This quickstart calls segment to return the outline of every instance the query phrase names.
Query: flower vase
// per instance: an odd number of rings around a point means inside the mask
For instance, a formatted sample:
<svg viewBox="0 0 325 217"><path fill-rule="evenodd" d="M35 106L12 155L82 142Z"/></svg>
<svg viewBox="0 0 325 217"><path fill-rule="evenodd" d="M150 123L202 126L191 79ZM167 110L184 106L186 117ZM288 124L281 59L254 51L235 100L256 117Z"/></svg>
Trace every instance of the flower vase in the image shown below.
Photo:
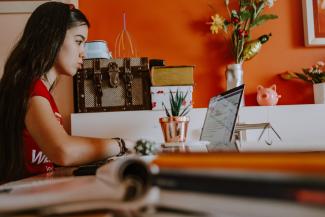
<svg viewBox="0 0 325 217"><path fill-rule="evenodd" d="M243 71L242 64L240 63L238 64L229 64L227 67L225 74L226 74L227 90L240 86L240 85L244 84L243 77ZM244 106L245 105L244 98L244 93L241 100L240 106Z"/></svg>
<svg viewBox="0 0 325 217"><path fill-rule="evenodd" d="M314 86L313 87L314 99L315 104L325 104L325 83L316 83L312 85Z"/></svg>

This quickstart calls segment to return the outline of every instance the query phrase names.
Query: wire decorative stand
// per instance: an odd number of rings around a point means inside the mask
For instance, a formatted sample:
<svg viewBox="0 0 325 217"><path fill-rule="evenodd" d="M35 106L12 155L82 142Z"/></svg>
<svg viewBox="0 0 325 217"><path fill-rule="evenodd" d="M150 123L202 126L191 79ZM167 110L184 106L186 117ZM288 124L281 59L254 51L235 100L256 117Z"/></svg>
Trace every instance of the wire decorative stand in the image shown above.
<svg viewBox="0 0 325 217"><path fill-rule="evenodd" d="M235 140L240 141L244 139L244 135L240 133L243 132L247 131L245 130L258 129L262 129L262 130L257 140L257 141L261 141L261 139L266 130L267 132L267 138L264 142L268 145L272 145L273 141L270 139L270 135L269 131L271 130L281 142L282 140L282 139L278 132L275 130L269 122L265 122L267 123L262 123L246 124L240 123L236 124L235 129L235 136L234 134Z"/></svg>
<svg viewBox="0 0 325 217"><path fill-rule="evenodd" d="M123 27L122 31L118 34L115 40L115 44L114 53L115 58L135 57L137 56L137 51L135 46L132 40L132 38L130 34L127 30L126 25L126 13L123 13Z"/></svg>

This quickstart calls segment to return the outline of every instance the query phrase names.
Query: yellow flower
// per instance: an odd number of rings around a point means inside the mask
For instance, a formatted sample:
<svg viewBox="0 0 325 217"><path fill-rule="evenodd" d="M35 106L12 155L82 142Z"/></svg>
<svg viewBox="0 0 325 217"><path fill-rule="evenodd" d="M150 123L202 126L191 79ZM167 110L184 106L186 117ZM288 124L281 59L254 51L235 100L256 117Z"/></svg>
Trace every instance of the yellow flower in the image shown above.
<svg viewBox="0 0 325 217"><path fill-rule="evenodd" d="M213 34L217 34L220 28L221 29L222 29L224 25L224 18L217 14L213 15L215 16L211 16L212 22L207 23L210 24L211 24L210 29L210 30L212 33Z"/></svg>

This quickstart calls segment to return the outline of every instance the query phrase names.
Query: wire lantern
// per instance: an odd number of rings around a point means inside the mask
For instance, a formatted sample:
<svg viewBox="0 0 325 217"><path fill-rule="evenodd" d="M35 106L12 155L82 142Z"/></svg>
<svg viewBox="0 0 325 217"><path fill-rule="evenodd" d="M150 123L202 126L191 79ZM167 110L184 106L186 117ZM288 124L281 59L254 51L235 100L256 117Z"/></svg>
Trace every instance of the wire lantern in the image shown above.
<svg viewBox="0 0 325 217"><path fill-rule="evenodd" d="M114 52L115 58L135 57L137 56L137 52L134 44L133 43L130 33L127 31L126 24L126 15L127 14L123 13L123 27L122 31L118 34L115 40L115 47Z"/></svg>

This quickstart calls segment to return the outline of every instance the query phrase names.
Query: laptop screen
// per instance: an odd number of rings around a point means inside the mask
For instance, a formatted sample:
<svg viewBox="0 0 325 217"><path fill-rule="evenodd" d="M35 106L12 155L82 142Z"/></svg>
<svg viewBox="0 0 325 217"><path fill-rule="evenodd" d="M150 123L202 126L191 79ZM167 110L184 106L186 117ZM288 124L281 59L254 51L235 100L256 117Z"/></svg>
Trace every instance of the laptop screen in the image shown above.
<svg viewBox="0 0 325 217"><path fill-rule="evenodd" d="M217 96L211 98L209 104L206 115L201 134L200 140L209 141L208 150L211 151L218 151L223 150L228 151L233 150L237 150L235 143L232 143L232 139L236 122L236 120L242 96L243 95L244 85L239 86L222 93Z"/></svg>

